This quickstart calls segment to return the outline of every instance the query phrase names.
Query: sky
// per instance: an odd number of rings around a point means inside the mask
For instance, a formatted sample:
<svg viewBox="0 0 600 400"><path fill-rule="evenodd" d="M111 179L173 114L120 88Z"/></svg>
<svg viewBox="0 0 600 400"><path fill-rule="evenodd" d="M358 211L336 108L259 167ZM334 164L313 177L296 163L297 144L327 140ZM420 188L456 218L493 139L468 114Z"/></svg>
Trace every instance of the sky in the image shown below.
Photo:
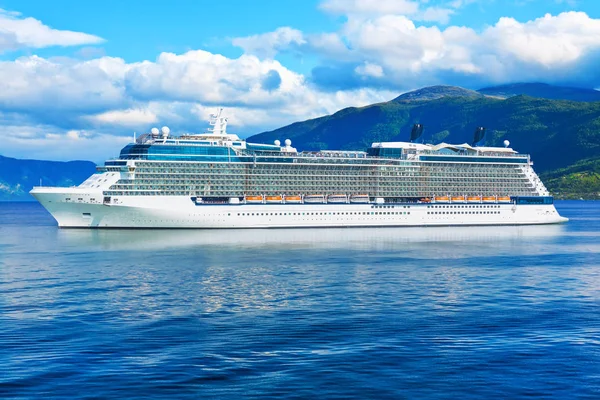
<svg viewBox="0 0 600 400"><path fill-rule="evenodd" d="M0 145L0 156L56 160L84 159L99 162L112 157L137 134L147 132L153 127L169 126L174 134L204 132L209 114L222 107L229 119L228 131L244 137L296 122L332 113L346 107L357 107L389 100L407 91L436 84L457 85L472 89L515 82L538 82L600 89L600 0L170 0L0 0L0 125L5 135Z"/></svg>

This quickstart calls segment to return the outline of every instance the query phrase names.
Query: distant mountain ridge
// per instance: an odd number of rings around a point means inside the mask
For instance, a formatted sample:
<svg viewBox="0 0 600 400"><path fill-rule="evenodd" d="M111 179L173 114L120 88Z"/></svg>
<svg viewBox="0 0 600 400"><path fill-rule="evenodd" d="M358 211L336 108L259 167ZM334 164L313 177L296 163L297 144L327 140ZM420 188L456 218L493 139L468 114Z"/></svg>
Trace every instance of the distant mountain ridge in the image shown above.
<svg viewBox="0 0 600 400"><path fill-rule="evenodd" d="M479 98L485 97L484 95L476 91L455 86L440 85L436 86L427 87L406 93L399 96L392 100L393 102L410 101L430 101L445 97Z"/></svg>
<svg viewBox="0 0 600 400"><path fill-rule="evenodd" d="M96 165L89 161L72 161L66 162L31 160L24 160L0 156L0 201L33 201L34 199L28 194L32 187L40 184L40 179L43 186L71 186L78 185L90 176L95 170Z"/></svg>
<svg viewBox="0 0 600 400"><path fill-rule="evenodd" d="M521 95L526 95L532 97L559 100L566 100L586 102L600 101L600 91L592 89L557 86L541 83L516 83L480 89L478 92L484 95L505 98Z"/></svg>

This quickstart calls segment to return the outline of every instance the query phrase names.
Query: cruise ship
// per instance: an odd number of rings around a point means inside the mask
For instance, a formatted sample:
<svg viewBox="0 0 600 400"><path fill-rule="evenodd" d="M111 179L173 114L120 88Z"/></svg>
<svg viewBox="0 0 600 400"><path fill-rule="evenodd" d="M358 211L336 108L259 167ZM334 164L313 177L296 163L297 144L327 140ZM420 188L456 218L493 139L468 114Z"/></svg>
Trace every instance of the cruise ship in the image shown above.
<svg viewBox="0 0 600 400"><path fill-rule="evenodd" d="M432 145L420 143L424 126L414 124L409 141L373 143L367 151L297 151L289 139L268 144L250 143L226 132L227 120L220 111L211 116L210 127L203 133L172 136L168 127L156 128L136 138L122 149L118 158L109 160L78 187L34 187L31 193L51 214L62 228L257 228L451 226L549 224L565 222L554 207L553 198L535 172L529 155L516 153L505 140L505 147L480 147L486 129L477 128L473 144L442 144Z"/></svg>

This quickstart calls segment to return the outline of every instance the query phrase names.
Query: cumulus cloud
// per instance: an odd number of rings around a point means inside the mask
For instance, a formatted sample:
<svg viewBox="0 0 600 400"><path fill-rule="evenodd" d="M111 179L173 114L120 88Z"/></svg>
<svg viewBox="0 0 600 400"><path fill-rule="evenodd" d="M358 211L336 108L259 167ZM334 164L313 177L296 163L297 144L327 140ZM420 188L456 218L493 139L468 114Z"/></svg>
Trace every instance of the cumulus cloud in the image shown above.
<svg viewBox="0 0 600 400"><path fill-rule="evenodd" d="M566 12L555 17L549 14L541 18L524 23L520 23L512 18L501 18L496 25L487 29L482 35L482 39L497 49L497 53L515 57L524 62L538 64L549 68L570 64L579 59L584 55L600 48L600 20L591 18L584 12Z"/></svg>
<svg viewBox="0 0 600 400"><path fill-rule="evenodd" d="M208 114L218 106L225 106L232 130L243 136L271 129L303 119L311 118L334 112L346 106L361 106L393 98L396 93L365 88L359 88L341 93L321 90L311 85L303 75L290 70L274 60L262 60L252 55L230 58L200 50L180 54L163 53L154 61L127 63L120 58L102 57L91 60L69 59L48 59L37 56L21 57L13 61L0 61L0 75L11 76L11 80L0 80L0 126L13 132L11 139L1 150L4 155L23 156L15 151L28 140L32 143L32 151L47 152L47 157L56 158L59 151L53 148L58 145L65 152L80 150L82 142L93 147L103 146L106 152L115 147L106 145L110 138L124 136L128 141L132 131L142 132L154 125L169 125L175 133L204 131ZM92 155L97 153L88 151L80 154ZM120 146L124 143L120 139L115 142ZM65 158L74 157L76 153L72 153Z"/></svg>
<svg viewBox="0 0 600 400"><path fill-rule="evenodd" d="M97 36L85 33L63 30L54 29L33 18L24 18L18 13L6 11L0 8L0 53L21 48L40 48L52 46L70 46L101 43L105 40Z"/></svg>
<svg viewBox="0 0 600 400"><path fill-rule="evenodd" d="M72 111L77 110L104 110L122 106L124 101L124 79L126 68L125 62L118 58L104 57L83 62L75 60L61 59L57 61L35 56L21 57L14 61L0 61L0 76L11 77L0 81L0 107L6 111L25 111L34 109Z"/></svg>
<svg viewBox="0 0 600 400"><path fill-rule="evenodd" d="M455 13L455 9L462 7L464 4L459 0L449 3L447 7L431 6L427 6L430 1L402 0L324 0L320 5L321 9L329 13L346 16L350 19L362 19L366 17L374 17L384 15L399 15L408 16L412 19L420 21L429 21L438 22L442 24L446 24L450 21L450 16Z"/></svg>
<svg viewBox="0 0 600 400"><path fill-rule="evenodd" d="M332 12L346 13L348 19L338 31L303 36L304 44L301 48L305 53L319 56L322 62L312 70L312 81L326 89L352 88L367 85L374 87L403 90L436 83L466 84L471 87L499 83L530 80L583 85L595 87L600 83L600 70L595 67L600 57L600 19L595 19L582 12L567 12L554 16L549 14L534 20L522 22L507 17L499 19L497 23L479 30L457 26L440 27L419 25L414 22L419 12L414 10L414 2L383 2L371 3L367 0L341 1L329 0L322 3L322 8ZM451 15L453 9L429 7L424 13L430 12L433 20ZM458 1L448 4L453 7L461 7L469 2ZM365 76L385 76L387 80L365 79ZM366 66L377 65L376 72ZM401 14L414 13L413 17Z"/></svg>
<svg viewBox="0 0 600 400"><path fill-rule="evenodd" d="M363 63L365 64L360 65L355 68L355 72L360 75L365 76L371 77L380 78L384 76L383 69L381 66L367 62Z"/></svg>
<svg viewBox="0 0 600 400"><path fill-rule="evenodd" d="M292 47L293 45L298 46L305 44L305 40L302 32L298 30L288 27L281 27L272 32L240 38L233 38L232 43L236 46L242 48L246 53L253 54L263 58L273 58L276 53Z"/></svg>
<svg viewBox="0 0 600 400"><path fill-rule="evenodd" d="M362 16L366 15L389 14L411 15L417 13L419 9L419 2L411 0L326 0L321 3L320 8L328 12L344 15L353 15L357 14Z"/></svg>
<svg viewBox="0 0 600 400"><path fill-rule="evenodd" d="M156 114L148 109L127 109L125 110L113 110L86 117L93 122L101 124L108 124L124 126L146 126L150 124L158 122L158 118Z"/></svg>

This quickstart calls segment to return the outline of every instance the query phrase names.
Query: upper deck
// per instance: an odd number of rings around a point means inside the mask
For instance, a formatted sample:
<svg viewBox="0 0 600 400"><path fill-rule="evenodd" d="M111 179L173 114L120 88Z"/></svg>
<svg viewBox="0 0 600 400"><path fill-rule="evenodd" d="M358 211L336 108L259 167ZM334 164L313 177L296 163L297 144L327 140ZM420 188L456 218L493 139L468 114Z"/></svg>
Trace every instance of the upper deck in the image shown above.
<svg viewBox="0 0 600 400"><path fill-rule="evenodd" d="M226 132L227 119L219 113L211 116L211 126L206 133L198 134L186 134L179 136L170 136L169 128L163 127L161 131L154 127L150 133L139 136L135 141L122 149L118 160L192 161L219 162L265 162L288 163L340 163L359 164L372 163L376 164L403 161L455 162L522 163L530 163L529 155L516 153L505 141L506 147L492 147L472 146L466 143L457 145L444 143L435 145L407 142L376 142L366 151L328 150L298 152L291 144L290 140L286 139L283 144L278 140L271 144L263 144L249 143L235 135ZM123 165L126 163L109 160L106 165Z"/></svg>

